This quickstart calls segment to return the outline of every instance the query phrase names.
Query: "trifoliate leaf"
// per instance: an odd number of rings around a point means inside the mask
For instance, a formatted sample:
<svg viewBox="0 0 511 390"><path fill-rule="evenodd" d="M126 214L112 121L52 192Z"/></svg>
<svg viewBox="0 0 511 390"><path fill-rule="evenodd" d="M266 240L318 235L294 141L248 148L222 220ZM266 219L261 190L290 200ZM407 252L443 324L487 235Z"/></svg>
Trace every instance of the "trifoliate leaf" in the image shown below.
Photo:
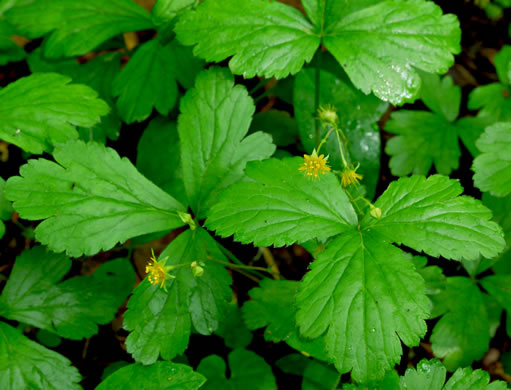
<svg viewBox="0 0 511 390"><path fill-rule="evenodd" d="M150 365L131 364L119 369L107 377L104 381L100 383L96 390L116 390L120 389L133 390L143 389L152 390L198 390L203 385L206 379L201 374L194 372L192 368L186 365L160 361Z"/></svg>
<svg viewBox="0 0 511 390"><path fill-rule="evenodd" d="M321 337L311 340L300 337L297 331L295 318L296 316L295 297L299 287L299 282L293 281L278 281L269 279L265 279L260 282L260 287L252 289L249 293L252 299L244 304L243 309L243 315L247 325L250 330L266 327L264 334L265 340L275 342L284 341L289 344L292 348L305 353L323 361L331 361L325 351L325 346L324 339Z"/></svg>
<svg viewBox="0 0 511 390"><path fill-rule="evenodd" d="M223 359L217 355L211 355L203 359L197 368L197 371L206 377L207 381L202 390L230 389L235 390L276 390L277 386L270 366L259 356L251 351L238 349L231 352L228 357L230 373L230 378L226 379L226 365Z"/></svg>
<svg viewBox="0 0 511 390"><path fill-rule="evenodd" d="M437 75L429 73L421 72L420 74L422 81L420 96L422 100L430 110L446 119L448 122L452 122L458 117L461 101L461 88L453 83L453 79L449 76L441 78Z"/></svg>
<svg viewBox="0 0 511 390"><path fill-rule="evenodd" d="M472 168L475 173L473 177L475 186L479 188L481 191L488 192L494 196L503 197L511 193L511 124L507 123L498 123L487 128L476 143L476 145L481 152L481 154L475 158Z"/></svg>
<svg viewBox="0 0 511 390"><path fill-rule="evenodd" d="M149 123L138 143L136 167L145 176L157 185L182 203L187 204L183 181L180 154L180 145L176 122L167 119L163 117L157 117Z"/></svg>
<svg viewBox="0 0 511 390"><path fill-rule="evenodd" d="M67 77L53 73L46 73L42 74L35 74L18 80L0 91L0 115L2 119L0 126L0 139L18 146L28 152L38 154L45 152L51 152L54 146L72 139L78 138L78 133L74 126L91 127L100 122L100 117L105 115L109 112L109 108L105 102L97 98L97 92L84 85L68 85L71 80Z"/></svg>
<svg viewBox="0 0 511 390"><path fill-rule="evenodd" d="M158 39L153 39L140 46L127 64L115 79L113 83L113 96L119 96L117 107L121 116L126 123L140 122L149 117L154 107L162 115L166 116L177 101L178 93L178 88L176 80L177 72L174 65L176 56L175 47L177 43L162 45Z"/></svg>
<svg viewBox="0 0 511 390"><path fill-rule="evenodd" d="M243 171L248 161L265 159L274 153L275 148L269 135L259 132L246 136L255 107L245 88L240 85L234 85L234 77L225 69L213 68L199 74L196 80L195 88L188 91L181 101L180 107L181 111L178 122L178 128L181 145L181 156L184 184L191 208L199 218L205 217L212 205L216 202L219 192L239 181L243 176Z"/></svg>
<svg viewBox="0 0 511 390"><path fill-rule="evenodd" d="M385 130L398 135L387 142L386 153L391 156L390 167L393 174L397 176L404 176L411 173L427 175L434 163L437 173L448 175L454 170L458 169L461 152L458 140L458 136L462 139L465 145L474 153L474 143L483 128L479 121L468 117L457 121L461 99L461 88L453 85L452 79L447 76L442 79L436 75L420 72L423 83L421 90L421 98L424 102L433 112L404 110L393 112L390 120L385 123Z"/></svg>
<svg viewBox="0 0 511 390"><path fill-rule="evenodd" d="M268 78L274 77L281 78L297 73L305 63L311 60L320 43L320 37L314 34L312 24L296 9L278 2L270 2L262 0L209 0L201 3L196 10L183 15L177 25L175 30L179 40L186 45L195 45L194 54L209 61L219 62L228 57L233 56L229 63L232 72L249 78L259 75Z"/></svg>
<svg viewBox="0 0 511 390"><path fill-rule="evenodd" d="M0 389L44 389L67 390L78 390L82 388L77 384L82 379L78 371L67 358L28 339L17 330L5 323L0 322Z"/></svg>
<svg viewBox="0 0 511 390"><path fill-rule="evenodd" d="M315 181L308 179L299 169L304 160L300 158L287 158L283 160L272 159L248 164L245 172L253 181L236 184L227 189L209 214L206 225L223 237L234 235L235 239L243 243L253 242L255 246L279 246L290 245L296 242L304 242L314 238L324 239L350 229L357 224L357 217L354 210L336 177L332 174L325 174Z"/></svg>
<svg viewBox="0 0 511 390"><path fill-rule="evenodd" d="M429 302L424 293L424 282L402 251L386 242L385 238L374 231L362 233L354 229L339 236L329 243L325 251L318 255L302 282L297 298L297 323L302 334L307 337L317 337L325 333L325 345L338 370L342 373L352 370L352 376L357 382L382 379L386 371L399 362L402 351L401 341L408 346L417 345L420 339L426 332L425 320L429 313Z"/></svg>
<svg viewBox="0 0 511 390"><path fill-rule="evenodd" d="M62 254L55 254L40 246L23 252L17 259L11 274L0 298L0 313L6 318L29 324L56 333L64 338L79 339L97 334L99 324L105 324L111 321L120 306L131 291L134 281L134 273L130 263L125 258L108 262L98 268L92 276L76 277L59 282L71 267L71 260Z"/></svg>
<svg viewBox="0 0 511 390"><path fill-rule="evenodd" d="M249 78L258 75L268 78L282 78L298 72L305 62L309 62L322 42L333 54L357 87L367 94L372 91L379 97L393 103L401 103L414 98L420 87L420 78L414 68L430 72L444 73L453 64L453 54L459 52L460 31L457 19L452 15L443 16L439 7L432 3L421 0L410 2L390 0L375 3L366 1L356 5L346 5L337 1L306 2L305 6L314 25L294 8L279 3L260 0L239 1L233 0L208 0L201 3L196 10L185 14L176 26L177 37L186 45L196 45L194 52L199 57L218 62L232 56L229 65L233 73Z"/></svg>
<svg viewBox="0 0 511 390"><path fill-rule="evenodd" d="M367 94L371 91L381 99L397 105L414 99L419 91L421 83L421 79L415 68L432 73L445 73L453 62L453 54L457 54L460 50L459 44L461 35L457 18L453 15L442 15L441 9L431 1L415 0L404 2L400 0L388 0L344 15L339 19L328 17L327 24L320 27L324 33L323 44L334 55L356 86Z"/></svg>
<svg viewBox="0 0 511 390"><path fill-rule="evenodd" d="M129 160L120 157L114 150L95 143L85 143L81 141L71 141L56 148L54 154L57 163L43 159L31 160L19 170L22 177L12 177L7 181L6 196L23 219L34 220L45 219L36 227L36 238L51 249L57 252L66 251L70 256L91 255L103 250L108 250L118 243L139 235L173 229L184 225L176 211L185 211L184 206L152 183L139 173Z"/></svg>
<svg viewBox="0 0 511 390"><path fill-rule="evenodd" d="M480 369L473 371L471 367L464 368L459 368L448 381L443 388L443 390L506 390L507 386L505 382L501 381L495 381L490 384L489 385L490 379L488 372Z"/></svg>
<svg viewBox="0 0 511 390"><path fill-rule="evenodd" d="M17 28L21 33L29 38L37 38L52 32L45 44L44 49L46 56L51 57L79 56L88 53L105 41L121 33L149 29L153 28L150 14L132 0L89 0L85 1L63 0L27 0L17 4L6 13L7 20Z"/></svg>
<svg viewBox="0 0 511 390"><path fill-rule="evenodd" d="M385 125L385 130L398 136L392 138L387 142L385 150L391 157L389 164L393 175L400 176L411 174L418 174L427 175L434 163L437 173L448 175L459 166L459 159L461 155L456 126L448 121L441 115L425 111L417 111L401 110L393 112L391 118Z"/></svg>
<svg viewBox="0 0 511 390"><path fill-rule="evenodd" d="M380 164L380 133L375 124L386 110L388 105L372 95L367 96L355 88L351 82L333 58L323 54L321 62L323 68L320 72L320 88L319 103L321 107L332 106L337 112L340 127L348 140L348 147L349 156L354 164L360 163L360 168L358 172L364 176L363 182L369 192L368 197L373 198L379 176ZM316 110L315 99L315 90L316 84L315 69L306 68L296 76L294 91L294 106L302 143L309 154L316 146L315 135L315 128L318 114ZM333 168L340 170L344 168L339 152L337 138L333 132L325 145L324 153L329 155L329 161ZM321 128L321 138L325 136L328 129Z"/></svg>
<svg viewBox="0 0 511 390"><path fill-rule="evenodd" d="M405 375L401 377L400 384L401 389L418 390L442 390L446 377L446 369L440 361L436 359L430 360L422 359L417 365L416 369L411 367L406 370Z"/></svg>
<svg viewBox="0 0 511 390"><path fill-rule="evenodd" d="M447 281L447 288L439 297L444 303L448 311L440 319L434 327L431 338L433 353L438 357L443 359L444 364L449 371L453 371L457 368L469 365L474 361L483 357L489 346L489 329L488 316L482 293L477 286L471 279L463 277L450 277Z"/></svg>
<svg viewBox="0 0 511 390"><path fill-rule="evenodd" d="M250 127L249 133L253 133L258 131L262 131L271 135L273 140L273 143L278 146L287 146L295 143L298 136L298 129L296 121L287 111L282 111L274 109L265 112L256 114L253 119L252 123Z"/></svg>
<svg viewBox="0 0 511 390"><path fill-rule="evenodd" d="M487 121L483 118L478 116L476 117L464 117L457 120L456 125L459 137L463 143L470 152L473 157L477 156L480 153L475 144L477 140L484 131L486 126Z"/></svg>
<svg viewBox="0 0 511 390"><path fill-rule="evenodd" d="M459 182L440 175L434 175L427 178L419 175L400 179L391 183L388 188L373 206L382 209L382 216L379 220L366 215L362 223L366 230L379 232L392 242L405 245L417 251L422 251L431 256L459 260L476 260L480 255L491 258L500 253L505 245L501 228L491 220L492 214L479 200L465 196L459 196L463 190Z"/></svg>
<svg viewBox="0 0 511 390"><path fill-rule="evenodd" d="M131 332L126 341L127 349L137 361L146 364L154 363L161 354L163 359L169 360L182 353L187 348L192 323L198 333L208 335L217 330L224 315L225 307L231 300L232 292L230 288L231 278L223 266L216 261L226 262L216 243L205 230L198 227L195 231L189 230L182 233L161 253L160 258L169 257L166 266L178 266L170 273L176 277L165 282L166 291L158 286L152 285L145 279L135 290L128 304L128 309L125 314L124 328ZM189 265L194 261L203 262L204 274L195 278Z"/></svg>

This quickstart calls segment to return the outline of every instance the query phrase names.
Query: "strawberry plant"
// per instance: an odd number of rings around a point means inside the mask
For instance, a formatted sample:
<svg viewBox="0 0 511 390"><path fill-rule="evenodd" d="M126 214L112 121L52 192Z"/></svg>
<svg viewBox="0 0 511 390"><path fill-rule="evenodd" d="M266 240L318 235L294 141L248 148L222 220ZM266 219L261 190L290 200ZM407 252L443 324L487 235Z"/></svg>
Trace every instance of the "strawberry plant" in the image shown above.
<svg viewBox="0 0 511 390"><path fill-rule="evenodd" d="M463 6L497 31L490 42L470 42L461 10L444 2L427 0L102 0L0 0L0 211L0 389L257 389L435 389L506 389L511 373L506 361L511 333L511 251L511 47L502 29L507 10L490 22L477 6ZM487 61L475 67L475 49Z"/></svg>

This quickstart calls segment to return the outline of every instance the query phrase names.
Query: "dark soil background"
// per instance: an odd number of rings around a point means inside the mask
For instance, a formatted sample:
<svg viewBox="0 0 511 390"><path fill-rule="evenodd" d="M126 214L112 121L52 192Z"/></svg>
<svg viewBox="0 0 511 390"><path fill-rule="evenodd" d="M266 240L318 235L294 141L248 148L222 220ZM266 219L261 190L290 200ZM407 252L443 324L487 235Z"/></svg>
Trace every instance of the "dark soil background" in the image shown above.
<svg viewBox="0 0 511 390"><path fill-rule="evenodd" d="M511 18L511 10L505 10L504 17L496 21L490 20L483 11L470 1L457 0L436 0L445 12L457 14L462 30L462 53L458 55L450 73L463 90L462 115L475 115L466 109L467 96L474 87L496 81L497 77L492 62L494 56L504 44L511 44L508 29ZM93 389L100 381L104 368L120 360L132 362L131 356L125 350L124 341L127 333L121 329L123 308L121 308L112 324L101 326L98 334L89 339L80 341L63 340L55 350L67 357L77 366L84 378L82 384L85 389ZM6 223L7 231L0 243L0 274L8 277L16 256L35 244L32 232L36 224L21 220L14 214L12 220ZM262 356L273 367L280 389L299 389L302 378L282 373L274 363L285 355L296 352L284 343L276 344L264 342L262 331L257 331L249 348ZM271 249L274 260L284 278L292 280L301 280L311 259L310 255L301 247L293 246L288 248ZM194 368L206 355L217 354L226 357L229 351L220 337L193 335L183 361L188 361ZM509 339L502 324L501 325L486 357L473 366L488 369L494 379L511 379L503 374L499 359L500 354L509 349ZM135 162L137 143L149 120L143 123L128 126L124 125L119 140L107 144ZM70 276L88 272L106 260L128 255L128 250L120 248L75 263ZM5 179L18 174L19 168L29 156L13 145L8 148L8 160L0 163L0 176ZM451 176L460 179L467 193L480 198L479 190L473 188L471 167L472 157L462 145L463 151L460 168ZM408 365L415 365L422 357L433 358L427 334L421 346L411 349L406 348L398 370L401 375ZM19 62L0 67L0 83L2 87L30 73L26 62ZM233 288L240 304L248 299L248 291L257 284L243 275L233 273ZM219 240L239 258L248 263L255 257L257 250L249 246L243 246L228 240ZM143 266L149 256L149 248L154 242L135 250L130 260L138 271L139 279L143 276ZM388 168L388 157L382 152L381 161L382 165L380 182L376 194L380 195L394 178ZM292 107L270 95L258 101L258 111L275 107L292 111ZM440 262L446 275L465 275L465 272L457 262ZM238 82L247 85L249 90L257 84L258 80L245 80L237 78ZM30 51L41 45L40 39L28 43L25 50ZM36 329L26 328L26 334L35 340ZM390 135L382 131L382 151ZM263 256L252 265L267 266ZM175 234L170 234L157 244L168 243ZM410 108L423 108L421 102L413 104ZM147 39L148 33L144 32L140 34L141 41ZM429 321L428 326L431 332L435 321ZM382 118L381 125L388 118L390 111ZM0 277L0 291L6 283ZM290 149L295 155L298 150Z"/></svg>

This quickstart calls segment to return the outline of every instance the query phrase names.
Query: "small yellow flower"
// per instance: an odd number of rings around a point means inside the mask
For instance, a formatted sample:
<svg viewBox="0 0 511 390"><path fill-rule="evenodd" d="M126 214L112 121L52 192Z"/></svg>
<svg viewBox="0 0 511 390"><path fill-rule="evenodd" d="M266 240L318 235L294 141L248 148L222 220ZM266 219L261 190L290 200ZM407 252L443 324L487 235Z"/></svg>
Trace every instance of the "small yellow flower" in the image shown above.
<svg viewBox="0 0 511 390"><path fill-rule="evenodd" d="M363 176L355 172L358 168L358 166L353 169L349 168L345 168L345 169L341 174L341 185L345 188L353 184L358 185L360 180L364 177Z"/></svg>
<svg viewBox="0 0 511 390"><path fill-rule="evenodd" d="M156 285L160 284L160 288L165 288L165 284L166 280L175 278L175 276L168 273L176 267L172 266L165 266L168 259L168 256L158 261L155 257L153 250L151 248L152 254L150 260L152 263L147 265L145 269L146 274L149 274L148 279L152 285Z"/></svg>
<svg viewBox="0 0 511 390"><path fill-rule="evenodd" d="M318 119L322 122L329 123L333 125L337 124L339 119L337 114L337 110L331 105L329 104L325 106L320 106L318 110Z"/></svg>
<svg viewBox="0 0 511 390"><path fill-rule="evenodd" d="M327 165L328 156L326 157L322 154L318 156L315 148L310 156L306 154L304 156L304 165L298 169L305 172L306 176L310 177L314 179L318 179L319 175L318 173L325 174L332 169Z"/></svg>

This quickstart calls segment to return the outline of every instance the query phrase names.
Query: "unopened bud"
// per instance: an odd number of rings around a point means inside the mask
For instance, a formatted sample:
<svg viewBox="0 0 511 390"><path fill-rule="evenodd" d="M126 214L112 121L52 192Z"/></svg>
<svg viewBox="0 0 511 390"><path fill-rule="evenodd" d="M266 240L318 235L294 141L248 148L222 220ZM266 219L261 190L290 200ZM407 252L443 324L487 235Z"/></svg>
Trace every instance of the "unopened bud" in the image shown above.
<svg viewBox="0 0 511 390"><path fill-rule="evenodd" d="M376 219L380 219L382 216L382 210L379 208L375 207L371 205L370 215L374 218Z"/></svg>
<svg viewBox="0 0 511 390"><path fill-rule="evenodd" d="M178 211L177 212L177 213L180 218L184 223L188 224L191 230L195 230L196 229L196 225L195 222L190 214L184 212Z"/></svg>
<svg viewBox="0 0 511 390"><path fill-rule="evenodd" d="M201 277L204 273L204 268L195 261L191 263L191 267L192 273L194 277Z"/></svg>

